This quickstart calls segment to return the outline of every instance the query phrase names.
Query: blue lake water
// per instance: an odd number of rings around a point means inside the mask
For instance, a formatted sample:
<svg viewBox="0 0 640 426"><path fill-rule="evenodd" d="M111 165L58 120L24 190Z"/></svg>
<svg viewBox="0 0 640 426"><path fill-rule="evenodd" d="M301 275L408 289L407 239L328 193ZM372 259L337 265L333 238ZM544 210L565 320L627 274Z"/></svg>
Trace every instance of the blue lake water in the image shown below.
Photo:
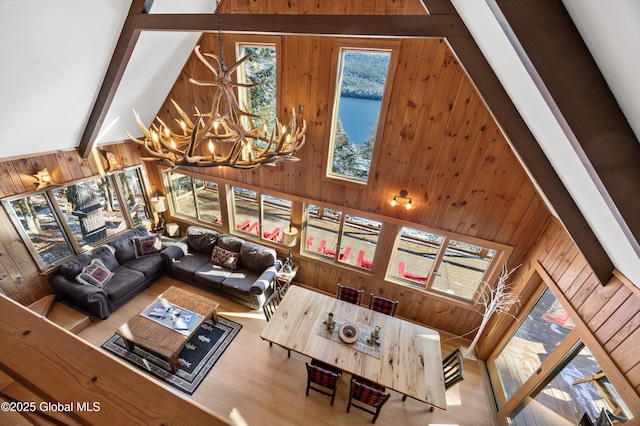
<svg viewBox="0 0 640 426"><path fill-rule="evenodd" d="M379 118L381 104L382 100L376 100L347 97L341 97L338 115L341 120L343 127L351 142L357 145L365 144L369 129L376 126Z"/></svg>

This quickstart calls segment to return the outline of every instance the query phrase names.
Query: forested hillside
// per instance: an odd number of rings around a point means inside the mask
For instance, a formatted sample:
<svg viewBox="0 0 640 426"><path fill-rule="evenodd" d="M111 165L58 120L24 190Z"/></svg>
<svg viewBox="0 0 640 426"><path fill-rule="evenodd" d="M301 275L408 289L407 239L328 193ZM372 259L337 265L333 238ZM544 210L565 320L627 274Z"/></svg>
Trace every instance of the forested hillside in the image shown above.
<svg viewBox="0 0 640 426"><path fill-rule="evenodd" d="M347 52L345 55L345 60L342 79L343 78L341 95L349 97L372 99L378 100L382 99L384 89L386 74L389 62L389 55L385 54L378 54Z"/></svg>

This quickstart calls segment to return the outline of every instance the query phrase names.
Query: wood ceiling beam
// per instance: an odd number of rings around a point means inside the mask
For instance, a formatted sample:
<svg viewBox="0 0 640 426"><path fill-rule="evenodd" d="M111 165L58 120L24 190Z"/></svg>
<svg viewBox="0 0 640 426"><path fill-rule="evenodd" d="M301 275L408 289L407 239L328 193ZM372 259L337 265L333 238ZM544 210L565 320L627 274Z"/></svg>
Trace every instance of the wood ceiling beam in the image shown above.
<svg viewBox="0 0 640 426"><path fill-rule="evenodd" d="M89 117L79 144L77 150L82 158L87 158L90 154L116 92L133 51L141 32L137 29L123 28L120 35L104 79ZM146 13L151 7L154 0L133 0L128 14L137 13Z"/></svg>
<svg viewBox="0 0 640 426"><path fill-rule="evenodd" d="M324 36L406 38L450 37L454 36L459 37L470 36L458 15L307 15L221 14L222 30L226 33L297 35ZM177 31L186 32L190 31L207 32L217 31L217 22L214 14L130 14L125 23L125 28L148 31Z"/></svg>
<svg viewBox="0 0 640 426"><path fill-rule="evenodd" d="M573 199L530 130L522 118L474 40L452 37L447 39L456 55L483 97L490 110L502 128L513 147L557 214L563 225L590 265L599 280L603 283L608 282L612 276L614 265L585 218L582 212ZM523 21L535 25L529 17L540 4L535 0L523 0L529 3L526 8L521 1L509 2L510 5ZM548 45L542 47L539 41L532 41L533 46L539 46L542 54L546 56L553 67L566 60L552 54L555 49ZM556 23L537 33L540 37L553 40L557 29L560 25ZM534 28L528 27L516 35L530 38L531 32L536 32ZM432 2L439 4L440 0L422 0L426 7ZM564 22L562 26L570 26L576 32L572 22ZM571 78L576 78L581 72L575 72ZM549 19L544 13L540 20ZM578 95L573 102L581 102ZM508 15L507 20L511 25L511 20ZM606 90L610 93L605 83Z"/></svg>
<svg viewBox="0 0 640 426"><path fill-rule="evenodd" d="M520 53L525 55L531 63L530 72L537 77L551 96L559 113L568 126L565 131L571 134L586 157L585 162L605 201L617 219L625 235L635 246L636 254L640 257L640 222L638 214L640 210L640 198L637 193L640 186L640 144L602 74L562 2L540 2L536 0L497 0L498 5L521 46Z"/></svg>
<svg viewBox="0 0 640 426"><path fill-rule="evenodd" d="M436 16L422 15L297 15L221 14L224 33L323 35L324 36L406 38L445 37L450 36L471 37L458 15L440 15ZM214 14L148 14L154 0L134 0L130 9L105 76L79 144L78 151L82 158L87 158L90 154L121 80L141 31L161 31L196 32L217 31L217 21Z"/></svg>
<svg viewBox="0 0 640 426"><path fill-rule="evenodd" d="M564 226L602 283L608 282L612 275L614 266L583 215L535 138L519 113L475 42L466 38L450 38L448 41L488 106L490 110L526 167L552 206Z"/></svg>
<svg viewBox="0 0 640 426"><path fill-rule="evenodd" d="M425 7L434 14L422 16L375 15L359 16L329 15L222 15L223 32L262 34L299 34L354 37L396 37L409 38L440 37L447 38L456 54L483 96L489 107L558 214L570 234L602 282L607 282L613 270L613 265L578 208L512 103L459 16L447 13L451 11L441 0L423 0ZM131 7L102 86L86 127L78 149L82 157L86 158L89 154L111 103L141 31L217 31L217 24L213 14L146 14L153 0L134 0Z"/></svg>

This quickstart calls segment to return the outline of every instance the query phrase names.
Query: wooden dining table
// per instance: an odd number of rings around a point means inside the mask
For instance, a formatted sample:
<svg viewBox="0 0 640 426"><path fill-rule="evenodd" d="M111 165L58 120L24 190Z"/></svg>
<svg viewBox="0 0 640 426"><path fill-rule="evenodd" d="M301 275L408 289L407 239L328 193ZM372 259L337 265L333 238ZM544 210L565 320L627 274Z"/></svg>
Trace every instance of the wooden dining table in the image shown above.
<svg viewBox="0 0 640 426"><path fill-rule="evenodd" d="M388 315L298 286L291 286L261 334L261 338L283 347L329 364L345 372L359 376L435 407L446 410L446 403L440 337L437 331L399 318ZM335 317L356 325L361 332L368 335L375 326L379 326L381 338L377 347L360 349L354 344L348 344L338 339L326 338L330 331L323 332L324 323L329 312Z"/></svg>

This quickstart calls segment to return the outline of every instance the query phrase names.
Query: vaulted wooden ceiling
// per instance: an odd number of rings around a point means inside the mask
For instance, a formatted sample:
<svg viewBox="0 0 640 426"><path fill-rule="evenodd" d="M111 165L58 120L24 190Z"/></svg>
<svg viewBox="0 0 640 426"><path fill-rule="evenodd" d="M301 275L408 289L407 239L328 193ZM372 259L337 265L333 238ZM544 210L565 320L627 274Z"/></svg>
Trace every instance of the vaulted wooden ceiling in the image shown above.
<svg viewBox="0 0 640 426"><path fill-rule="evenodd" d="M470 77L535 183L583 253L602 282L607 282L615 266L608 253L567 188L536 138L512 101L452 3L447 0L423 0L427 15L419 3L399 2L396 10L378 10L365 4L346 6L339 4L331 11L325 6L307 9L303 5L282 7L276 3L248 5L231 1L228 9L235 13L223 13L224 33L291 34L362 37L445 38ZM640 185L640 146L563 6L556 2L542 6L535 2L522 0L517 2L498 2L515 34L522 42L519 53L530 62L532 76L540 78L540 87L556 99L559 119L566 120L567 134L579 144L598 177L606 202L621 220L622 230L637 250L640 233L640 222L634 215L640 208L640 202L634 192ZM88 155L116 90L137 39L142 31L215 31L217 27L210 14L147 14L153 1L134 0L107 73L79 147L81 155Z"/></svg>

